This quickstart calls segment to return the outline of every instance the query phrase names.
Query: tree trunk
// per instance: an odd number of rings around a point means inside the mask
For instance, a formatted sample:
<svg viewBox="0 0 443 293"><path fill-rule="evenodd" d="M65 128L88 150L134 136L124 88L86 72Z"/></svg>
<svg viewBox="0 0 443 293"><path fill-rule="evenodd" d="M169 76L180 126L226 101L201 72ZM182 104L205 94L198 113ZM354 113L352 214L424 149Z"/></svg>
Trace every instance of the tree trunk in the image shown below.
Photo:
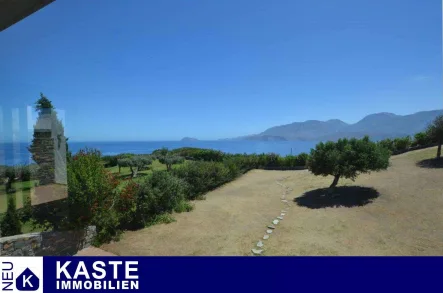
<svg viewBox="0 0 443 293"><path fill-rule="evenodd" d="M119 175L121 172L121 166L120 165L118 166L119 170Z"/></svg>
<svg viewBox="0 0 443 293"><path fill-rule="evenodd" d="M131 178L135 178L137 175L138 168L136 167L132 168L134 167L130 166L131 176Z"/></svg>
<svg viewBox="0 0 443 293"><path fill-rule="evenodd" d="M10 178L5 179L7 180L5 186L5 190L7 194L12 187L12 180L10 180Z"/></svg>
<svg viewBox="0 0 443 293"><path fill-rule="evenodd" d="M441 157L441 151L442 145L442 141L440 140L438 145L437 152L437 157L435 158L440 159Z"/></svg>
<svg viewBox="0 0 443 293"><path fill-rule="evenodd" d="M336 175L335 174L334 179L328 190L328 193L331 194L332 194L332 193L335 189L335 188L338 183L340 176L341 175Z"/></svg>

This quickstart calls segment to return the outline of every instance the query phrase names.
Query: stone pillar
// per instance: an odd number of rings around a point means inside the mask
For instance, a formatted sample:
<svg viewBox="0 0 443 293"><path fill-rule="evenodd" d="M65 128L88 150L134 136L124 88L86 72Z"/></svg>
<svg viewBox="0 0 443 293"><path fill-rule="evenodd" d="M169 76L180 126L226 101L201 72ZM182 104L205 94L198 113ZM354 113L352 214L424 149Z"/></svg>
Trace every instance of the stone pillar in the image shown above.
<svg viewBox="0 0 443 293"><path fill-rule="evenodd" d="M55 169L54 144L54 140L52 137L51 131L35 131L34 134L33 148L32 152L34 161L39 165L38 178L40 181L40 185L45 185L55 183Z"/></svg>

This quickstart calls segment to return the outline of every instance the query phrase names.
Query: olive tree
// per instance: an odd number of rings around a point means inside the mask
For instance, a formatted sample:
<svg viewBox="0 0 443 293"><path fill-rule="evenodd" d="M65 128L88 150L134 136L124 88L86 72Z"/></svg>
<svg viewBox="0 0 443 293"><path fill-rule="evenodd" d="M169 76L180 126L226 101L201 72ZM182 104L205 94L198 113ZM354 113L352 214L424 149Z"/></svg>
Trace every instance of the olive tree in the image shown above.
<svg viewBox="0 0 443 293"><path fill-rule="evenodd" d="M326 176L331 175L335 177L329 188L330 193L334 190L340 178L348 178L354 181L359 174L387 169L389 163L390 151L387 149L369 140L367 136L362 139L340 139L336 142L331 141L324 143L322 142L316 145L315 149L312 148L308 162L308 169L315 175L319 175Z"/></svg>
<svg viewBox="0 0 443 293"><path fill-rule="evenodd" d="M131 172L131 177L134 178L137 176L138 171L146 167L152 163L152 158L149 156L134 156L130 158L119 159L117 162L119 167L129 167Z"/></svg>
<svg viewBox="0 0 443 293"><path fill-rule="evenodd" d="M437 153L436 158L439 159L441 158L441 150L443 142L443 115L439 115L441 116L436 117L430 126L428 127L427 132L432 141L438 143Z"/></svg>
<svg viewBox="0 0 443 293"><path fill-rule="evenodd" d="M170 171L172 169L172 165L176 164L180 164L184 162L184 158L180 156L172 155L169 153L163 156L158 156L158 160L161 161L159 162L166 165L168 171Z"/></svg>

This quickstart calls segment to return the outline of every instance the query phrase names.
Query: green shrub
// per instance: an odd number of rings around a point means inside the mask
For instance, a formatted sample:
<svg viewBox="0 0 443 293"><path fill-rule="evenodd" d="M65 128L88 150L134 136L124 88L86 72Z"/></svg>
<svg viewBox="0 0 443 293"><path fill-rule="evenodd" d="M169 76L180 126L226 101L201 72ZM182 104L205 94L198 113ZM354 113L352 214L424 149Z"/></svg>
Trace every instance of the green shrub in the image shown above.
<svg viewBox="0 0 443 293"><path fill-rule="evenodd" d="M2 181L1 180L0 184L3 184L3 179L6 177L5 174L7 167L8 166L0 165L0 178Z"/></svg>
<svg viewBox="0 0 443 293"><path fill-rule="evenodd" d="M303 167L307 165L307 162L309 158L309 155L306 153L300 153L300 154L296 156L296 165L294 166L300 167L304 166Z"/></svg>
<svg viewBox="0 0 443 293"><path fill-rule="evenodd" d="M427 132L419 132L414 135L414 140L412 144L414 146L423 146L427 145L431 143L431 139L428 134Z"/></svg>
<svg viewBox="0 0 443 293"><path fill-rule="evenodd" d="M154 171L153 173L141 181L137 189L135 196L135 207L133 215L132 227L141 227L146 225L157 216L166 213L170 213L177 210L182 211L188 187L186 182L172 175L171 173L163 171Z"/></svg>
<svg viewBox="0 0 443 293"><path fill-rule="evenodd" d="M170 155L175 155L183 157L189 160L204 161L208 161L221 162L225 159L226 155L222 152L217 150L186 147L180 148L169 151ZM163 156L167 154L165 154L165 149L160 149L162 150L157 150L152 153Z"/></svg>
<svg viewBox="0 0 443 293"><path fill-rule="evenodd" d="M428 134L432 142L437 143L437 150L436 159L441 159L441 153L443 141L443 115L439 115L439 116L435 118L429 126L427 130L427 134Z"/></svg>
<svg viewBox="0 0 443 293"><path fill-rule="evenodd" d="M118 235L119 220L115 208L115 204L118 199L117 187L120 183L112 174L106 171L102 163L100 151L91 149L79 150L68 165L68 196L67 200L69 209L65 226L68 228L82 228L88 225L95 225L97 228L97 242L106 242Z"/></svg>
<svg viewBox="0 0 443 293"><path fill-rule="evenodd" d="M7 210L0 222L0 233L2 237L11 236L21 234L21 224L18 213L16 209L15 194L14 195L10 194L12 195L8 195L7 202Z"/></svg>
<svg viewBox="0 0 443 293"><path fill-rule="evenodd" d="M16 172L14 167L8 166L5 168L5 172L4 176L12 182L14 182L16 178Z"/></svg>
<svg viewBox="0 0 443 293"><path fill-rule="evenodd" d="M380 140L378 143L378 145L390 151L391 152L395 151L395 148L394 141L388 138L389 139Z"/></svg>
<svg viewBox="0 0 443 293"><path fill-rule="evenodd" d="M403 151L408 149L411 145L411 140L410 136L405 136L407 137L399 138L395 138L393 143L394 145L394 150L397 151Z"/></svg>
<svg viewBox="0 0 443 293"><path fill-rule="evenodd" d="M181 201L177 206L174 211L178 213L187 212L189 212L193 210L195 206L188 201Z"/></svg>
<svg viewBox="0 0 443 293"><path fill-rule="evenodd" d="M104 156L103 155L102 160L104 164L105 168L114 167L118 165L118 162L119 156Z"/></svg>
<svg viewBox="0 0 443 293"><path fill-rule="evenodd" d="M231 178L236 178L239 174L244 173L252 169L259 168L259 159L258 155L257 155L235 154L237 155L232 155L226 156L224 161L226 166L230 169L232 173Z"/></svg>
<svg viewBox="0 0 443 293"><path fill-rule="evenodd" d="M33 215L33 209L31 199L31 197L29 193L24 193L23 196L23 206L20 210L20 219L23 223L27 222L31 220Z"/></svg>
<svg viewBox="0 0 443 293"><path fill-rule="evenodd" d="M297 156L291 155L286 155L288 156L281 158L283 159L282 166L283 167L289 168L293 168L293 167L297 166Z"/></svg>
<svg viewBox="0 0 443 293"><path fill-rule="evenodd" d="M224 157L224 153L220 151L207 149L208 150L204 149L206 150L201 150L194 152L191 156L194 160L198 160L209 161L219 162L223 161Z"/></svg>
<svg viewBox="0 0 443 293"><path fill-rule="evenodd" d="M182 179L188 183L189 187L187 195L187 199L194 199L198 198L205 193L218 187L232 180L232 169L228 168L224 163L216 162L195 161L193 162L189 162L172 170L172 174Z"/></svg>
<svg viewBox="0 0 443 293"><path fill-rule="evenodd" d="M148 226L160 224L169 224L177 221L176 220L171 214L165 213L167 214L163 214L157 215L155 216L146 223L145 226Z"/></svg>
<svg viewBox="0 0 443 293"><path fill-rule="evenodd" d="M7 166L5 170L5 174L4 175L7 181L5 187L6 193L15 193L15 190L12 189L12 184L14 183L16 176L14 167Z"/></svg>
<svg viewBox="0 0 443 293"><path fill-rule="evenodd" d="M274 153L271 153L267 154L263 154L259 155L259 160L258 158L259 164L259 166L262 167L266 168L279 167L281 164L281 160L279 155Z"/></svg>
<svg viewBox="0 0 443 293"><path fill-rule="evenodd" d="M116 209L118 212L120 226L123 228L127 228L133 225L135 218L137 207L136 196L138 191L140 187L136 182L132 181L126 184L120 192L116 205Z"/></svg>

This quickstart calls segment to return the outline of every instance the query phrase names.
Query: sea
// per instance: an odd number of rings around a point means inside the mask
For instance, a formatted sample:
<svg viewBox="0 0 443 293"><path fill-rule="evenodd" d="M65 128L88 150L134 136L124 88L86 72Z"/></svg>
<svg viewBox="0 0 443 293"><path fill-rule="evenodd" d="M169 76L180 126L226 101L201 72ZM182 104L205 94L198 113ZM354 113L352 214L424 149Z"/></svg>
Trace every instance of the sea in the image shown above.
<svg viewBox="0 0 443 293"><path fill-rule="evenodd" d="M100 150L103 155L116 155L122 153L149 154L158 149L165 147L171 150L183 147L191 147L213 149L232 154L241 153L251 154L256 153L275 153L284 156L292 154L295 155L304 152L309 152L311 148L315 148L316 142L306 141L148 141L144 142L68 142L69 149L73 154L86 147ZM30 143L18 142L16 143L4 143L0 144L0 165L16 165L29 164L33 163L31 156L27 149Z"/></svg>

